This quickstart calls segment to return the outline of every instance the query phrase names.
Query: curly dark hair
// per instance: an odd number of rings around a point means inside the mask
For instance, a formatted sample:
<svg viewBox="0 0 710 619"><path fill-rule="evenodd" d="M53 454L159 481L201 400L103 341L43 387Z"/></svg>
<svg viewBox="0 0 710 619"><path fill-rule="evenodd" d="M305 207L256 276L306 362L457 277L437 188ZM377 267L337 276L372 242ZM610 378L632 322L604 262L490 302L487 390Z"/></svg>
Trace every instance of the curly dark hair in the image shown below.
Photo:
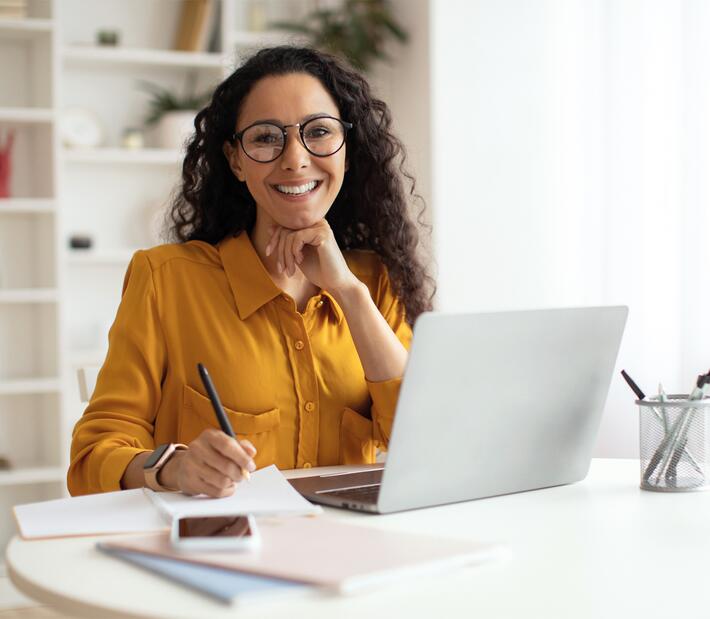
<svg viewBox="0 0 710 619"><path fill-rule="evenodd" d="M407 320L411 325L422 312L431 309L436 285L418 257L419 231L409 216L404 179L409 183L409 197L422 204L416 220L422 225L424 202L415 191L415 180L404 168L406 156L402 142L393 135L391 114L386 104L374 96L366 79L338 58L314 49L294 46L279 46L260 50L249 58L216 88L209 104L196 115L195 133L189 141L182 169L182 182L177 190L168 213L168 238L182 242L198 239L215 245L229 235L251 230L256 220L256 205L246 185L235 177L223 152L223 144L234 131L238 114L245 99L257 81L268 76L296 73L310 74L320 81L336 102L341 117L354 125L347 138L348 168L340 191L326 217L341 250L366 249L376 252L386 267L395 293L403 303Z"/></svg>

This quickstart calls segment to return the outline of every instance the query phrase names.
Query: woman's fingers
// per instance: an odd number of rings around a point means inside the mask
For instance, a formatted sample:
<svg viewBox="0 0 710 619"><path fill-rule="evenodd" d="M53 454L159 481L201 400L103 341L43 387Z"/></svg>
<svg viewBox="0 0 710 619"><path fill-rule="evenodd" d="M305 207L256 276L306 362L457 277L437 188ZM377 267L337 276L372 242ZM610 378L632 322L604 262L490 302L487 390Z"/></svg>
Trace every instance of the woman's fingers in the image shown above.
<svg viewBox="0 0 710 619"><path fill-rule="evenodd" d="M278 233L280 228L276 226L270 226L270 238L265 249L266 256L269 256L273 251L277 243L278 239Z"/></svg>
<svg viewBox="0 0 710 619"><path fill-rule="evenodd" d="M203 471L199 463L194 463L182 472L180 482L180 489L183 493L191 495L202 494L206 494L212 497L229 496L234 492L235 484L231 479L226 481L221 481L209 471Z"/></svg>
<svg viewBox="0 0 710 619"><path fill-rule="evenodd" d="M282 228L279 234L278 246L276 250L277 264L277 269L278 273L283 273L285 270L285 244L287 239L288 231Z"/></svg>
<svg viewBox="0 0 710 619"><path fill-rule="evenodd" d="M204 433L210 432L210 437L209 444L220 454L237 465L240 469L244 469L252 473L257 468L251 456L247 454L239 442L220 431L216 430L208 430Z"/></svg>
<svg viewBox="0 0 710 619"><path fill-rule="evenodd" d="M298 238L298 232L293 232L288 234L284 246L284 253L286 273L291 277L295 274L296 268L294 249L294 243Z"/></svg>
<svg viewBox="0 0 710 619"><path fill-rule="evenodd" d="M222 485L215 485L210 479L198 474L197 476L200 492L214 498L220 498L232 495L236 487L234 483Z"/></svg>
<svg viewBox="0 0 710 619"><path fill-rule="evenodd" d="M274 254L276 261L276 267L279 274L284 273L290 277L295 274L297 266L301 264L304 259L303 249L307 244L318 248L325 240L322 230L315 227L295 231L275 225L270 227L272 233L265 250L267 256Z"/></svg>
<svg viewBox="0 0 710 619"><path fill-rule="evenodd" d="M190 444L187 455L181 463L178 485L183 492L192 493L204 493L213 496L228 496L233 493L235 483L244 479L243 471L254 471L256 467L253 458L256 454L256 449L248 440L237 441L219 430L210 428L206 430Z"/></svg>
<svg viewBox="0 0 710 619"><path fill-rule="evenodd" d="M242 467L219 452L210 444L195 446L195 454L201 461L205 470L210 469L225 476L234 481L238 481L242 479Z"/></svg>
<svg viewBox="0 0 710 619"><path fill-rule="evenodd" d="M299 236L297 240L294 243L293 250L297 264L301 264L303 260L303 248L306 242Z"/></svg>
<svg viewBox="0 0 710 619"><path fill-rule="evenodd" d="M257 451L253 444L249 441L245 439L238 441L247 454L252 458L256 455Z"/></svg>

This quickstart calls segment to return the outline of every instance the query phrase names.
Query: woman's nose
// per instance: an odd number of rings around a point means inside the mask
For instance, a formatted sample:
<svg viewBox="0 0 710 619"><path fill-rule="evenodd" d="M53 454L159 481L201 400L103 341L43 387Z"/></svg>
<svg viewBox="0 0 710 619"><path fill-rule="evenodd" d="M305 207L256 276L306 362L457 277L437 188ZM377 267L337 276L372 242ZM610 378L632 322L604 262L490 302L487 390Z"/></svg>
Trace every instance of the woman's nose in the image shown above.
<svg viewBox="0 0 710 619"><path fill-rule="evenodd" d="M301 142L299 132L297 127L290 127L287 131L287 137L284 147L284 151L281 157L281 164L283 169L294 170L303 168L308 166L310 162L310 154Z"/></svg>

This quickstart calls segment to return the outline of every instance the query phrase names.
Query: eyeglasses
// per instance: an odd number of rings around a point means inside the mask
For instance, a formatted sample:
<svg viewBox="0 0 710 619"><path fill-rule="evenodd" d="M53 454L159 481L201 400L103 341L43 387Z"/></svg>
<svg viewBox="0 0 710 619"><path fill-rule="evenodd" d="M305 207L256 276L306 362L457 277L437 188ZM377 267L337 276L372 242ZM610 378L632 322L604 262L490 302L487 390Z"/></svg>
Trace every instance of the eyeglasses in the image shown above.
<svg viewBox="0 0 710 619"><path fill-rule="evenodd" d="M268 122L259 122L249 126L239 132L232 134L229 141L239 140L243 150L248 157L254 161L266 163L273 161L281 155L285 148L287 137L287 127L298 127L301 142L308 152L317 157L325 157L333 155L340 150L345 142L347 131L353 128L353 124L331 116L321 116L309 120L303 124L279 125Z"/></svg>

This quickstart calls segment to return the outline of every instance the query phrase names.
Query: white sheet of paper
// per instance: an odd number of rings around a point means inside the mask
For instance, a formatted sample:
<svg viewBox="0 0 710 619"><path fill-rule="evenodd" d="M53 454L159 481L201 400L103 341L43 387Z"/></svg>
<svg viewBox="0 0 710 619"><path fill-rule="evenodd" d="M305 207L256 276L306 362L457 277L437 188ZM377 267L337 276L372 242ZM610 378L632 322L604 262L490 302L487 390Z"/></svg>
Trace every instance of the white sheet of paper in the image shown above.
<svg viewBox="0 0 710 619"><path fill-rule="evenodd" d="M18 505L13 508L20 535L26 539L105 534L129 532L144 532L165 530L168 526L165 520L146 497L142 489L134 489L59 499L30 504Z"/></svg>
<svg viewBox="0 0 710 619"><path fill-rule="evenodd" d="M146 489L146 493L153 499L160 510L173 516L201 516L242 513L258 515L298 515L319 514L323 509L310 503L293 488L276 466L272 465L252 473L250 481L243 481L238 484L233 495L225 498L211 498L204 495L190 496L180 493L155 493Z"/></svg>

